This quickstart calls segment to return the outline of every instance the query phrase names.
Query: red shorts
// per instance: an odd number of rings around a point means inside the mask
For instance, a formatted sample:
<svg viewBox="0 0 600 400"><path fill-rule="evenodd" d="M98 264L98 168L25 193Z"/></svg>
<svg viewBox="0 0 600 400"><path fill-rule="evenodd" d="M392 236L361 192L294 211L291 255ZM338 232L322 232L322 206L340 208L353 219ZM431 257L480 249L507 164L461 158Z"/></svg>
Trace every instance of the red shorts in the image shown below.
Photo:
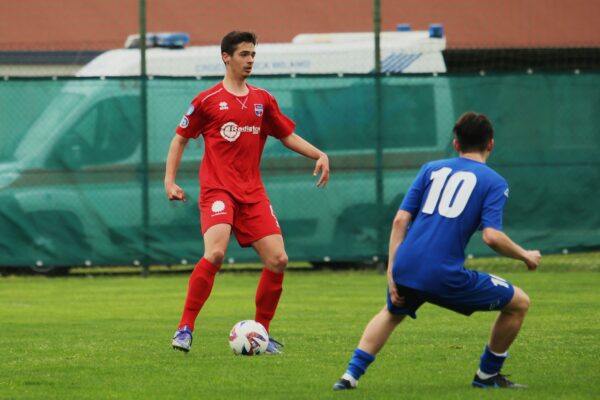
<svg viewBox="0 0 600 400"><path fill-rule="evenodd" d="M273 234L282 234L280 227L269 200L266 196L260 201L256 203L247 204L237 202L228 192L220 190L212 190L207 193L202 195L199 202L202 234L205 234L208 229L217 224L227 224L231 225L234 234L241 247L248 247L254 242L260 239Z"/></svg>

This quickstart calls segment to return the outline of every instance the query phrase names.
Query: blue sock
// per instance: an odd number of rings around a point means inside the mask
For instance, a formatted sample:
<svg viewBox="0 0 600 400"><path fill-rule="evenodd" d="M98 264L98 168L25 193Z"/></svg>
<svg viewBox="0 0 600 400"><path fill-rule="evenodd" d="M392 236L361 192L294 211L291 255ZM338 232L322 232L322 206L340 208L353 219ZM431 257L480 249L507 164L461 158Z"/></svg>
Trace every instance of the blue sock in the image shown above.
<svg viewBox="0 0 600 400"><path fill-rule="evenodd" d="M347 373L349 374L357 380L363 375L370 364L375 360L375 356L358 348L356 348L350 361L348 366Z"/></svg>
<svg viewBox="0 0 600 400"><path fill-rule="evenodd" d="M504 356L499 356L492 353L487 345L483 353L480 358L480 364L479 369L483 372L487 374L495 374L499 373L508 355Z"/></svg>

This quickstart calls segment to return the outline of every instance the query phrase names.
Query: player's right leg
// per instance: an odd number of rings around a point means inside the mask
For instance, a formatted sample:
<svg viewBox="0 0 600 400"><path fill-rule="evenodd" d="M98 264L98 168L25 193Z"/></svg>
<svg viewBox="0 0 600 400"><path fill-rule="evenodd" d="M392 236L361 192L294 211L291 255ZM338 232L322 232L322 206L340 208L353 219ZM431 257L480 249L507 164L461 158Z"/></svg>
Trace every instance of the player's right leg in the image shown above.
<svg viewBox="0 0 600 400"><path fill-rule="evenodd" d="M183 312L181 320L172 340L172 345L174 349L180 350L185 352L189 352L192 342L192 333L194 329L195 321L201 309L211 293L215 277L221 266L222 265L231 234L231 225L227 224L219 224L209 227L204 234L204 241L205 249L203 258L199 260L189 279L188 290Z"/></svg>
<svg viewBox="0 0 600 400"><path fill-rule="evenodd" d="M530 305L530 300L527 294L520 288L514 286L514 294L509 304L502 308L492 328L489 345L490 349L497 353L501 353L506 352L515 339L521 327Z"/></svg>
<svg viewBox="0 0 600 400"><path fill-rule="evenodd" d="M508 356L508 349L515 339L521 327L530 305L530 299L524 291L514 285L514 294L510 302L502 308L493 326L489 342L481 356L481 360L479 368L472 383L474 387L488 388L521 388L527 386L513 383L500 373L505 360Z"/></svg>

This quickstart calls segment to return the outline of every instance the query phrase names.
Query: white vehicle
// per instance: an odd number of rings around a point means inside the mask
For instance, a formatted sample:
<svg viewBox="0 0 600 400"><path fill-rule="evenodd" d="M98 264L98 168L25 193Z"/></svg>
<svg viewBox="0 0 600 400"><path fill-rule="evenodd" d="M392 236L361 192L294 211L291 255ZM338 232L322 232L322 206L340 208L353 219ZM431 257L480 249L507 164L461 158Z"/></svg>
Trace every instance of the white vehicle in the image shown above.
<svg viewBox="0 0 600 400"><path fill-rule="evenodd" d="M374 46L373 33L339 33L335 34L302 34L295 37L291 43L257 43L257 55L252 72L253 76L268 75L312 74L366 74L374 72ZM442 54L446 44L446 37L433 37L429 31L418 31L414 32L383 32L381 36L381 51L382 73L445 73L446 69ZM219 46L194 46L175 49L169 48L169 42L163 47L149 47L146 53L148 76L171 76L204 77L223 76L225 71ZM139 48L127 48L107 51L93 60L80 70L77 75L83 77L106 76L137 76L141 74ZM135 37L129 39L126 44L138 45ZM180 39L184 34L173 34L176 38Z"/></svg>
<svg viewBox="0 0 600 400"><path fill-rule="evenodd" d="M13 150L13 159L0 165L0 219L23 225L17 228L23 237L16 238L1 230L13 225L0 223L0 236L12 240L0 255L0 266L52 266L132 264L147 258L151 263L174 264L195 260L201 252L198 210L194 200L178 207L166 201L162 181L167 150L175 128L194 95L218 82L224 71L218 46L177 48L148 48L147 58L148 88L148 169L150 248L143 247L143 185L142 178L141 123L139 49L108 50L82 68L78 77L117 77L113 79L84 79L69 82L31 126ZM449 142L449 131L455 118L449 84L444 76L432 77L445 71L442 54L446 39L427 36L427 32L386 32L382 34L382 67L393 76L383 78L383 103L385 211L375 209L375 163L373 79L368 73L373 72L373 45L369 34L347 34L299 35L293 43L259 44L251 83L265 88L275 95L283 111L298 123L297 132L331 154L332 178L327 190L315 190L311 163L285 149L275 140L269 140L263 155L263 179L286 236L287 250L292 260L329 261L369 260L374 254L376 235L373 226L377 212L393 213L421 163L443 155ZM198 194L197 170L203 153L202 140L197 140L185 152L177 181L193 200ZM254 260L253 254L230 245L228 256L237 260ZM162 76L190 77L194 79L158 79ZM399 73L421 73L408 79ZM289 75L284 79L274 79L269 75ZM292 199L305 202L301 208Z"/></svg>

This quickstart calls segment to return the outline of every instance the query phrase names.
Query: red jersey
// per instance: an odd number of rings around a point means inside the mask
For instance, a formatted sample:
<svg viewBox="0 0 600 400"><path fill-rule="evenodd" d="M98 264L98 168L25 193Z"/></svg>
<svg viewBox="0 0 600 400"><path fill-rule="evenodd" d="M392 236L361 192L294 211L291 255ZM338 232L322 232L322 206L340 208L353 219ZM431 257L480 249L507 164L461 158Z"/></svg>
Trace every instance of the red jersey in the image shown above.
<svg viewBox="0 0 600 400"><path fill-rule="evenodd" d="M247 85L249 91L248 95L240 97L228 92L221 83L197 95L176 130L177 134L189 138L196 138L202 134L205 144L205 153L199 171L201 194L213 189L227 190L237 201L244 203L255 203L267 196L261 179L259 166L267 135L280 139L293 133L296 124L281 112L275 99L270 93L257 87Z"/></svg>

